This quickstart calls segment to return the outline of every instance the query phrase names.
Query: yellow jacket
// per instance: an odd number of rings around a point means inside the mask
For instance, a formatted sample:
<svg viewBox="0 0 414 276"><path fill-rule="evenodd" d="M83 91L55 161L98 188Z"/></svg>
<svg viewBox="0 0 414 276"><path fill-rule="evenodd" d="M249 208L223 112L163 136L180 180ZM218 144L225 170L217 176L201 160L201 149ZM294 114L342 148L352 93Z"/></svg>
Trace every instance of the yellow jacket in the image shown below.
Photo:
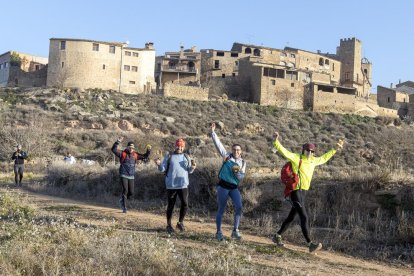
<svg viewBox="0 0 414 276"><path fill-rule="evenodd" d="M332 149L327 152L319 157L310 156L310 158L303 154L303 155L297 153L293 153L284 148L278 140L273 142L274 147L287 159L292 162L292 168L295 173L298 173L298 168L301 157L302 159L302 163L300 169L300 181L298 186L297 184L296 190L300 189L305 190L309 190L311 181L315 167L325 163L336 153L336 149Z"/></svg>

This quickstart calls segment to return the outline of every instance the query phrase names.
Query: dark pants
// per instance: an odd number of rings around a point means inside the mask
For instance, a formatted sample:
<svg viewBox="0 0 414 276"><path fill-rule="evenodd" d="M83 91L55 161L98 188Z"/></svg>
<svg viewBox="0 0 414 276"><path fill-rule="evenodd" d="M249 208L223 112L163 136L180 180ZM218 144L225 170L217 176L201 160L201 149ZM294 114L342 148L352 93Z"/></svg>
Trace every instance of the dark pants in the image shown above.
<svg viewBox="0 0 414 276"><path fill-rule="evenodd" d="M188 209L188 188L183 188L185 189L168 189L167 192L168 200L167 213L166 211L167 219L167 224L171 226L171 222L173 211L175 204L177 196L180 198L181 204L180 210L179 221L180 223L184 221L184 218Z"/></svg>
<svg viewBox="0 0 414 276"><path fill-rule="evenodd" d="M16 185L19 184L21 184L23 176L24 170L24 164L15 164L14 167L15 181Z"/></svg>
<svg viewBox="0 0 414 276"><path fill-rule="evenodd" d="M126 199L130 199L132 196L134 192L134 188L135 180L133 179L129 179L122 177L121 176L121 181L120 181L122 188L121 203L123 208L126 209Z"/></svg>
<svg viewBox="0 0 414 276"><path fill-rule="evenodd" d="M302 232L308 244L311 240L309 236L309 222L305 206L305 201L306 191L302 190L296 190L291 193L291 198L292 207L290 212L288 216L282 224L281 229L277 232L280 236L286 231L290 224L294 219L297 213L299 215Z"/></svg>

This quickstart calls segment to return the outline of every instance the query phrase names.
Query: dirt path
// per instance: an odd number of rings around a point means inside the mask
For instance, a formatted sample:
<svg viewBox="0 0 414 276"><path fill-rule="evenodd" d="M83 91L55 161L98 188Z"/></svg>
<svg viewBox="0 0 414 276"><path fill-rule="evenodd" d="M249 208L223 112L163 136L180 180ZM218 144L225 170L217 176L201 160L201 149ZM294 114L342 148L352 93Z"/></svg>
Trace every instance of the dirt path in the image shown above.
<svg viewBox="0 0 414 276"><path fill-rule="evenodd" d="M328 251L322 250L315 255L307 253L307 248L289 244L283 250L294 252L289 258L280 258L266 252L266 250L274 251L274 246L268 238L246 234L243 234L243 239L240 243L246 250L241 250L240 254L247 254L251 262L288 271L294 271L298 274L315 275L380 275L414 275L414 269L393 266L381 263L359 259ZM28 202L45 211L58 213L65 216L64 210L69 209L73 212L66 211L66 215L70 216L82 223L106 227L116 223L121 226L121 231L137 231L152 234L160 233L164 236L165 220L164 216L141 211L129 210L127 214L123 214L119 209L112 206L103 206L65 198L55 197L12 188L11 192L18 192L27 195ZM178 238L180 246L207 248L218 246L218 242L214 241L215 226L213 223L189 221L186 224L186 235L179 234L173 235L172 239ZM230 236L231 226L223 225L225 235ZM200 238L192 239L188 233L196 234ZM259 247L265 250L253 250Z"/></svg>

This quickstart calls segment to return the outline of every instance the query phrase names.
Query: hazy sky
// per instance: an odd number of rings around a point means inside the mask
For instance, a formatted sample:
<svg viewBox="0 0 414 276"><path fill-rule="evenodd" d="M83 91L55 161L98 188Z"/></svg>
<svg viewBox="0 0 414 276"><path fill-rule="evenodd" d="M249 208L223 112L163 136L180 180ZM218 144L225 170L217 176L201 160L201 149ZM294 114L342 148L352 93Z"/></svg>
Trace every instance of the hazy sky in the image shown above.
<svg viewBox="0 0 414 276"><path fill-rule="evenodd" d="M363 54L373 65L372 81L374 94L378 85L388 86L399 81L414 80L414 44L414 1L406 0L380 1L348 0L344 1L334 0L259 1L231 0L187 1L125 0L121 1L63 0L0 0L1 23L0 54L12 50L48 57L49 38L80 38L107 41L130 42L130 47L144 47L145 42L150 41L154 42L157 54L178 50L181 44L188 48L194 45L199 49L212 48L222 50L230 50L233 42L247 43L277 48L288 46L315 52L319 50L334 54L341 38L356 37L363 42Z"/></svg>

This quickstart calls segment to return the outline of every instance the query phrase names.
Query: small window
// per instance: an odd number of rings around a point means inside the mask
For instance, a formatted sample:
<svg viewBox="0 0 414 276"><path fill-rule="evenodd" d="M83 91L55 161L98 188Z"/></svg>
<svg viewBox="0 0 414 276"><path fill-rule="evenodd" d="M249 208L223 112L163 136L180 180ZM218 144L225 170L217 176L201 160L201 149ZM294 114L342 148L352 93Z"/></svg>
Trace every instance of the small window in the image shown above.
<svg viewBox="0 0 414 276"><path fill-rule="evenodd" d="M60 50L65 50L66 48L66 41L60 41Z"/></svg>
<svg viewBox="0 0 414 276"><path fill-rule="evenodd" d="M131 71L136 72L137 72L138 68L137 66L132 66L131 69Z"/></svg>
<svg viewBox="0 0 414 276"><path fill-rule="evenodd" d="M246 48L245 50L245 54L251 54L252 51L251 48Z"/></svg>
<svg viewBox="0 0 414 276"><path fill-rule="evenodd" d="M325 65L329 65L329 60L327 59L325 59Z"/></svg>
<svg viewBox="0 0 414 276"><path fill-rule="evenodd" d="M95 43L93 43L93 51L99 51L99 44Z"/></svg>
<svg viewBox="0 0 414 276"><path fill-rule="evenodd" d="M218 52L217 51L216 56L224 56L224 52Z"/></svg>
<svg viewBox="0 0 414 276"><path fill-rule="evenodd" d="M124 65L124 70L126 71L130 71L130 66L128 65Z"/></svg>
<svg viewBox="0 0 414 276"><path fill-rule="evenodd" d="M2 69L3 65L4 64L0 64L0 71Z"/></svg>
<svg viewBox="0 0 414 276"><path fill-rule="evenodd" d="M345 75L345 81L349 81L350 79L349 75L351 74L348 72L346 72Z"/></svg>
<svg viewBox="0 0 414 276"><path fill-rule="evenodd" d="M222 78L225 78L225 74L222 74Z"/></svg>
<svg viewBox="0 0 414 276"><path fill-rule="evenodd" d="M235 77L236 77L236 73L232 73L232 76Z"/></svg>
<svg viewBox="0 0 414 276"><path fill-rule="evenodd" d="M137 52L133 52L133 56L136 57L140 56L139 55Z"/></svg>
<svg viewBox="0 0 414 276"><path fill-rule="evenodd" d="M109 48L109 53L115 53L115 46L114 45L110 45Z"/></svg>
<svg viewBox="0 0 414 276"><path fill-rule="evenodd" d="M272 85L276 85L276 80L273 80L272 78L271 83Z"/></svg>
<svg viewBox="0 0 414 276"><path fill-rule="evenodd" d="M214 68L216 69L220 69L220 61L219 60L215 60Z"/></svg>
<svg viewBox="0 0 414 276"><path fill-rule="evenodd" d="M322 66L324 65L324 61L323 58L319 58L319 65Z"/></svg>
<svg viewBox="0 0 414 276"><path fill-rule="evenodd" d="M239 61L236 60L235 62L235 66L238 66L239 65Z"/></svg>
<svg viewBox="0 0 414 276"><path fill-rule="evenodd" d="M231 57L238 57L238 53L231 53Z"/></svg>
<svg viewBox="0 0 414 276"><path fill-rule="evenodd" d="M290 56L291 58L295 58L295 54L291 53Z"/></svg>
<svg viewBox="0 0 414 276"><path fill-rule="evenodd" d="M135 81L129 81L129 84L135 84Z"/></svg>
<svg viewBox="0 0 414 276"><path fill-rule="evenodd" d="M406 101L405 97L403 100L404 104Z"/></svg>
<svg viewBox="0 0 414 276"><path fill-rule="evenodd" d="M260 50L258 49L254 49L254 53L253 51L254 56L260 56Z"/></svg>
<svg viewBox="0 0 414 276"><path fill-rule="evenodd" d="M388 97L387 100L388 104L390 101L390 97Z"/></svg>
<svg viewBox="0 0 414 276"><path fill-rule="evenodd" d="M102 69L105 70L106 69L106 65L104 64L103 63Z"/></svg>
<svg viewBox="0 0 414 276"><path fill-rule="evenodd" d="M129 51L125 51L125 56L131 56L131 52Z"/></svg>
<svg viewBox="0 0 414 276"><path fill-rule="evenodd" d="M291 83L291 87L294 87L294 83Z"/></svg>
<svg viewBox="0 0 414 276"><path fill-rule="evenodd" d="M63 69L64 65L64 62L61 62L61 66Z"/></svg>
<svg viewBox="0 0 414 276"><path fill-rule="evenodd" d="M332 71L335 71L335 63L332 63Z"/></svg>
<svg viewBox="0 0 414 276"><path fill-rule="evenodd" d="M35 70L37 70L35 71L40 70L40 65L35 65Z"/></svg>

